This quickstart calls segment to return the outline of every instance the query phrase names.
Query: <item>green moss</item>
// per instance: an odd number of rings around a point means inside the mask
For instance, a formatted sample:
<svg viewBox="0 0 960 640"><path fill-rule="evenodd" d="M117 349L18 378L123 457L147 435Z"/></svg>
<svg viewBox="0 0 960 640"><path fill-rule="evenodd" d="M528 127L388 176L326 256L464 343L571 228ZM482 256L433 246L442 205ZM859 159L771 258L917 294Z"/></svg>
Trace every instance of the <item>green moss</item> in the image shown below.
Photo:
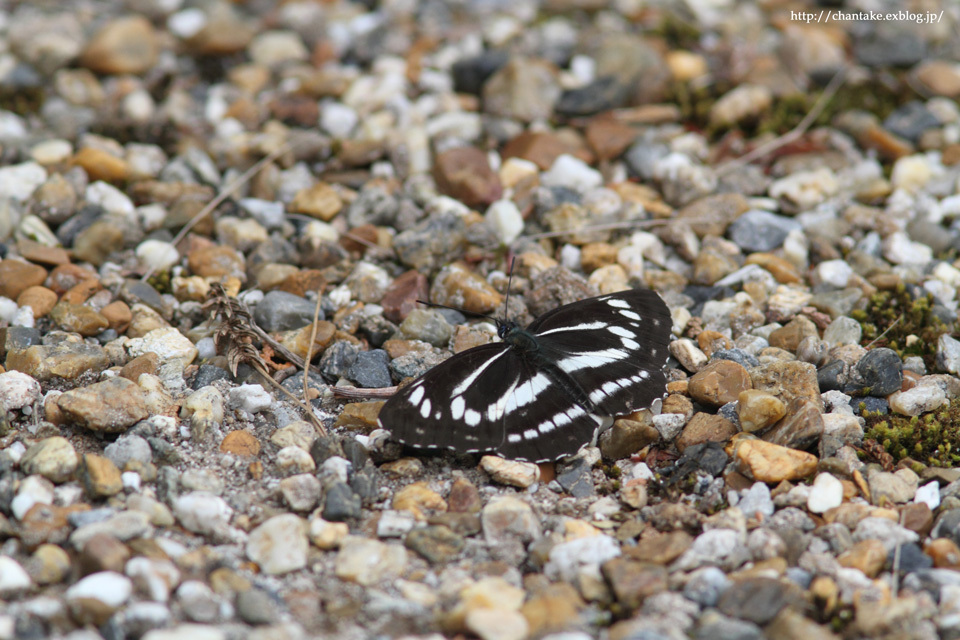
<svg viewBox="0 0 960 640"><path fill-rule="evenodd" d="M658 25L648 33L652 36L658 36L664 39L670 47L671 50L678 49L696 50L700 45L701 33L693 21L685 20L668 11Z"/></svg>
<svg viewBox="0 0 960 640"><path fill-rule="evenodd" d="M919 356L923 358L928 368L932 370L935 364L937 341L942 334L950 332L952 327L945 324L933 314L933 295L912 298L905 287L901 285L894 291L881 291L874 294L869 298L865 309L853 311L850 315L862 325L862 345L867 346L892 348L901 358L912 356ZM911 340L908 345L908 336L916 336L919 340Z"/></svg>
<svg viewBox="0 0 960 640"><path fill-rule="evenodd" d="M919 417L865 415L866 424L865 439L875 440L893 457L895 462L908 458L911 468L922 470L923 464L939 467L953 467L960 463L960 403L953 403L938 410Z"/></svg>
<svg viewBox="0 0 960 640"><path fill-rule="evenodd" d="M171 284L172 279L170 271L163 271L152 274L146 281L157 291L162 294L167 293L172 293Z"/></svg>

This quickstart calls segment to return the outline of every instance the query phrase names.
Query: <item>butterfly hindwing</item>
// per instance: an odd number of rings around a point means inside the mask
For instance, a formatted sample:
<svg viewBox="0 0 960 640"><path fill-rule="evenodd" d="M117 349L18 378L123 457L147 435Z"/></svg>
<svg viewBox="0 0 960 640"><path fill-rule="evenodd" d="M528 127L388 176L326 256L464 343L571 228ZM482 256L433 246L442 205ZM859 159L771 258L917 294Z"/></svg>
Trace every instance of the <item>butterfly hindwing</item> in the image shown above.
<svg viewBox="0 0 960 640"><path fill-rule="evenodd" d="M662 368L667 356L666 348L672 324L668 308L655 292L643 290L633 290L584 300L561 307L538 318L528 329L536 335L544 355L581 387L595 406L599 415L612 416L647 407L663 395L665 380Z"/></svg>

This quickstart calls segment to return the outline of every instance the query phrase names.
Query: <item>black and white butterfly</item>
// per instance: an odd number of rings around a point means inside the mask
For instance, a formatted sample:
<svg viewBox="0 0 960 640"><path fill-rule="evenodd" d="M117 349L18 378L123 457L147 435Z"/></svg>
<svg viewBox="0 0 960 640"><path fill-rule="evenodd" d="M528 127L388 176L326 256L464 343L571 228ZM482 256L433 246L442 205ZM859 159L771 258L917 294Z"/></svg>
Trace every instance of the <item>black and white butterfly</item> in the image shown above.
<svg viewBox="0 0 960 640"><path fill-rule="evenodd" d="M524 330L510 320L495 320L501 342L482 345L456 354L402 389L387 401L379 413L379 424L397 440L416 448L447 448L463 453L488 452L507 458L537 462L551 461L573 454L590 441L611 417L648 407L665 393L665 376L663 372L672 324L669 309L657 293L646 290L630 290L578 301L544 313Z"/></svg>

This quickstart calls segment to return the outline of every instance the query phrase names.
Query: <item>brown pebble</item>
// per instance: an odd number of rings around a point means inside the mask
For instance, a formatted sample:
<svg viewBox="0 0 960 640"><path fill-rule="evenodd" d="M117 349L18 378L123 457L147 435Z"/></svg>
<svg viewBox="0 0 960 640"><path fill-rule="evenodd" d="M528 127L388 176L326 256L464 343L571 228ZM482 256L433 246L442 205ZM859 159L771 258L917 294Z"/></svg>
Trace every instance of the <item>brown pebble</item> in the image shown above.
<svg viewBox="0 0 960 640"><path fill-rule="evenodd" d="M311 291L321 293L326 286L326 280L320 270L314 269L303 269L288 277L276 287L278 290L293 294L301 297L305 297L307 292Z"/></svg>
<svg viewBox="0 0 960 640"><path fill-rule="evenodd" d="M797 316L784 326L772 332L768 339L771 346L781 348L792 353L796 353L801 342L808 337L813 337L818 338L819 334L816 325L810 319L805 316Z"/></svg>
<svg viewBox="0 0 960 640"><path fill-rule="evenodd" d="M111 328L122 334L132 321L132 313L128 305L121 300L117 300L103 307L100 312L107 320Z"/></svg>
<svg viewBox="0 0 960 640"><path fill-rule="evenodd" d="M46 283L46 286L52 290L59 296L61 296L73 287L83 281L93 279L97 279L97 273L79 265L73 264L64 264L56 267L51 271Z"/></svg>
<svg viewBox="0 0 960 640"><path fill-rule="evenodd" d="M344 203L338 191L329 184L321 182L297 191L289 206L290 211L302 213L321 220L330 222L343 208Z"/></svg>
<svg viewBox="0 0 960 640"><path fill-rule="evenodd" d="M689 379L688 393L694 400L706 405L718 407L738 399L740 393L752 387L750 375L742 365L729 360L720 360L706 366Z"/></svg>
<svg viewBox="0 0 960 640"><path fill-rule="evenodd" d="M99 280L95 278L91 278L82 281L73 286L61 296L61 301L75 305L80 305L87 301L93 294L99 291L103 288Z"/></svg>
<svg viewBox="0 0 960 640"><path fill-rule="evenodd" d="M902 526L919 534L923 537L929 533L933 525L933 513L928 504L921 502L915 502L902 505L899 509Z"/></svg>
<svg viewBox="0 0 960 640"><path fill-rule="evenodd" d="M479 513L482 506L482 501L478 490L474 484L467 479L461 477L454 481L452 485L447 499L448 507L451 512L474 513Z"/></svg>
<svg viewBox="0 0 960 640"><path fill-rule="evenodd" d="M702 412L697 412L689 421L676 441L676 447L682 453L687 447L708 442L726 442L737 433L737 428L732 422L721 416Z"/></svg>
<svg viewBox="0 0 960 640"><path fill-rule="evenodd" d="M693 416L693 405L689 398L679 393L672 393L663 400L661 413L675 413L685 415L688 420Z"/></svg>
<svg viewBox="0 0 960 640"><path fill-rule="evenodd" d="M666 567L656 564L640 562L623 558L615 558L601 564L601 572L609 585L619 603L628 610L632 611L640 606L646 598L668 589L668 576Z"/></svg>
<svg viewBox="0 0 960 640"><path fill-rule="evenodd" d="M155 64L159 51L158 35L149 20L141 16L128 16L114 19L106 23L90 40L80 58L80 63L85 67L95 72L105 74L142 74Z"/></svg>
<svg viewBox="0 0 960 640"><path fill-rule="evenodd" d="M227 453L246 458L255 457L259 455L261 447L259 440L250 432L243 430L237 430L229 433L225 436L220 445L220 452Z"/></svg>
<svg viewBox="0 0 960 640"><path fill-rule="evenodd" d="M343 411L338 417L334 426L335 428L344 427L354 431L361 430L359 431L368 432L376 428L378 424L377 420L380 410L385 403L384 401L372 401L370 402L362 402L352 403L345 405Z"/></svg>
<svg viewBox="0 0 960 640"><path fill-rule="evenodd" d="M17 247L20 255L23 259L36 264L49 265L55 266L70 263L70 258L69 253L64 249L60 247L50 247L28 239L24 238L17 241Z"/></svg>
<svg viewBox="0 0 960 640"><path fill-rule="evenodd" d="M153 352L148 352L131 360L123 366L119 375L136 383L141 375L145 373L155 375L159 367L159 356Z"/></svg>
<svg viewBox="0 0 960 640"><path fill-rule="evenodd" d="M749 255L744 262L745 266L755 264L770 272L780 284L794 284L803 282L803 277L799 270L791 263L784 259L769 253L755 253Z"/></svg>
<svg viewBox="0 0 960 640"><path fill-rule="evenodd" d="M638 133L638 129L609 117L601 116L590 120L584 132L587 142L590 146L599 160L610 160L619 156L632 144Z"/></svg>
<svg viewBox="0 0 960 640"><path fill-rule="evenodd" d="M94 454L84 454L79 476L88 495L92 498L109 497L121 492L123 488L120 471L110 459Z"/></svg>
<svg viewBox="0 0 960 640"><path fill-rule="evenodd" d="M932 558L936 568L956 569L960 569L960 549L954 541L948 538L939 538L929 542L924 548L924 553Z"/></svg>
<svg viewBox="0 0 960 640"><path fill-rule="evenodd" d="M737 412L743 431L753 432L762 430L781 419L785 414L786 408L783 402L775 396L766 392L750 389L740 393L738 397Z"/></svg>
<svg viewBox="0 0 960 640"><path fill-rule="evenodd" d="M532 162L544 171L548 170L559 156L563 154L577 155L578 148L553 132L534 132L526 131L509 140L500 152L504 160L511 157L518 157Z"/></svg>
<svg viewBox="0 0 960 640"><path fill-rule="evenodd" d="M887 550L880 540L868 539L857 543L850 549L837 556L837 563L843 567L860 569L868 578L875 578L883 568L887 559Z"/></svg>
<svg viewBox="0 0 960 640"><path fill-rule="evenodd" d="M98 533L93 536L85 543L78 559L78 563L82 576L102 571L111 571L122 573L125 565L132 555L130 549L115 537L107 533Z"/></svg>
<svg viewBox="0 0 960 640"><path fill-rule="evenodd" d="M816 471L818 459L815 455L764 441L752 439L736 440L732 445L735 457L741 472L758 481L770 483L778 483L784 480L798 480L808 477Z"/></svg>
<svg viewBox="0 0 960 640"><path fill-rule="evenodd" d="M126 181L129 175L129 166L125 160L99 148L86 147L77 151L72 160L73 164L82 168L87 174L91 181L99 180L114 183L121 183Z"/></svg>
<svg viewBox="0 0 960 640"><path fill-rule="evenodd" d="M697 336L697 342L700 349L710 358L715 351L723 349L730 349L734 346L731 340L726 336L720 332L709 330L703 330Z"/></svg>
<svg viewBox="0 0 960 640"><path fill-rule="evenodd" d="M599 268L617 263L618 253L617 248L610 244L605 242L592 242L584 245L581 250L581 267L584 272L589 274Z"/></svg>
<svg viewBox="0 0 960 640"><path fill-rule="evenodd" d="M244 258L233 247L216 245L190 252L188 256L188 267L193 274L203 277L219 278L225 276L233 276L238 278L242 281L246 281L246 272Z"/></svg>
<svg viewBox="0 0 960 640"><path fill-rule="evenodd" d="M105 317L90 307L61 301L51 311L49 315L52 321L65 331L74 332L86 337L94 336L100 333L110 325Z"/></svg>
<svg viewBox="0 0 960 640"><path fill-rule="evenodd" d="M24 290L16 299L17 304L22 307L27 306L32 309L35 318L40 318L46 316L53 308L57 302L57 294L48 288L41 286L31 286Z"/></svg>
<svg viewBox="0 0 960 640"><path fill-rule="evenodd" d="M47 276L46 270L42 267L19 260L11 259L0 260L0 296L16 300L22 292L31 287L43 284Z"/></svg>
<svg viewBox="0 0 960 640"><path fill-rule="evenodd" d="M433 175L440 192L456 199L471 207L487 205L500 198L502 191L499 177L490 167L486 153L475 147L457 147L438 153L434 160Z"/></svg>
<svg viewBox="0 0 960 640"><path fill-rule="evenodd" d="M414 309L418 307L417 300L427 300L429 296L429 286L426 276L415 270L410 270L397 277L388 287L383 296L381 304L384 310L384 317L393 322L399 324Z"/></svg>

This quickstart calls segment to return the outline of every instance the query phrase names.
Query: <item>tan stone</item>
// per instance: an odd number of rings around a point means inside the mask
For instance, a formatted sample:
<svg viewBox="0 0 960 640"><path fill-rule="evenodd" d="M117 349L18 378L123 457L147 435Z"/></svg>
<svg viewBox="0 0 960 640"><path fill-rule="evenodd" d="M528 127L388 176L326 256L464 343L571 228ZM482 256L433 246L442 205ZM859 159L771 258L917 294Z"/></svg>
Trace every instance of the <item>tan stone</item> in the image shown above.
<svg viewBox="0 0 960 640"><path fill-rule="evenodd" d="M438 511L442 512L447 510L447 502L438 494L429 488L427 482L415 482L400 489L395 492L392 501L392 508L399 511L408 511L421 521L426 520L426 511Z"/></svg>
<svg viewBox="0 0 960 640"><path fill-rule="evenodd" d="M48 288L41 286L31 286L24 290L17 298L17 304L22 307L27 306L32 309L35 318L41 318L47 315L53 309L57 302L57 294Z"/></svg>
<svg viewBox="0 0 960 640"><path fill-rule="evenodd" d="M729 360L718 360L702 369L689 379L688 386L688 393L696 401L706 405L718 407L738 399L740 393L752 387L750 375L742 365Z"/></svg>
<svg viewBox="0 0 960 640"><path fill-rule="evenodd" d="M753 389L749 389L740 393L738 397L737 412L743 431L749 432L760 431L780 420L785 414L786 408L783 402L775 396L766 392Z"/></svg>
<svg viewBox="0 0 960 640"><path fill-rule="evenodd" d="M45 269L39 266L15 259L0 260L0 296L16 300L22 292L31 287L42 285L47 277L47 273Z"/></svg>
<svg viewBox="0 0 960 640"><path fill-rule="evenodd" d="M94 454L84 454L80 471L80 477L87 493L92 498L107 497L118 494L123 488L120 471L110 459Z"/></svg>
<svg viewBox="0 0 960 640"><path fill-rule="evenodd" d="M778 483L784 480L799 480L807 477L816 471L818 460L813 454L781 446L761 440L744 439L732 444L735 450L735 456L742 472L756 480L769 483Z"/></svg>
<svg viewBox="0 0 960 640"><path fill-rule="evenodd" d="M254 435L247 431L243 430L237 430L229 433L225 436L220 445L220 452L227 453L246 458L259 456L261 446L259 441Z"/></svg>
<svg viewBox="0 0 960 640"><path fill-rule="evenodd" d="M338 191L328 184L323 182L319 182L297 192L289 206L290 211L303 213L324 221L331 221L343 209L344 203Z"/></svg>

